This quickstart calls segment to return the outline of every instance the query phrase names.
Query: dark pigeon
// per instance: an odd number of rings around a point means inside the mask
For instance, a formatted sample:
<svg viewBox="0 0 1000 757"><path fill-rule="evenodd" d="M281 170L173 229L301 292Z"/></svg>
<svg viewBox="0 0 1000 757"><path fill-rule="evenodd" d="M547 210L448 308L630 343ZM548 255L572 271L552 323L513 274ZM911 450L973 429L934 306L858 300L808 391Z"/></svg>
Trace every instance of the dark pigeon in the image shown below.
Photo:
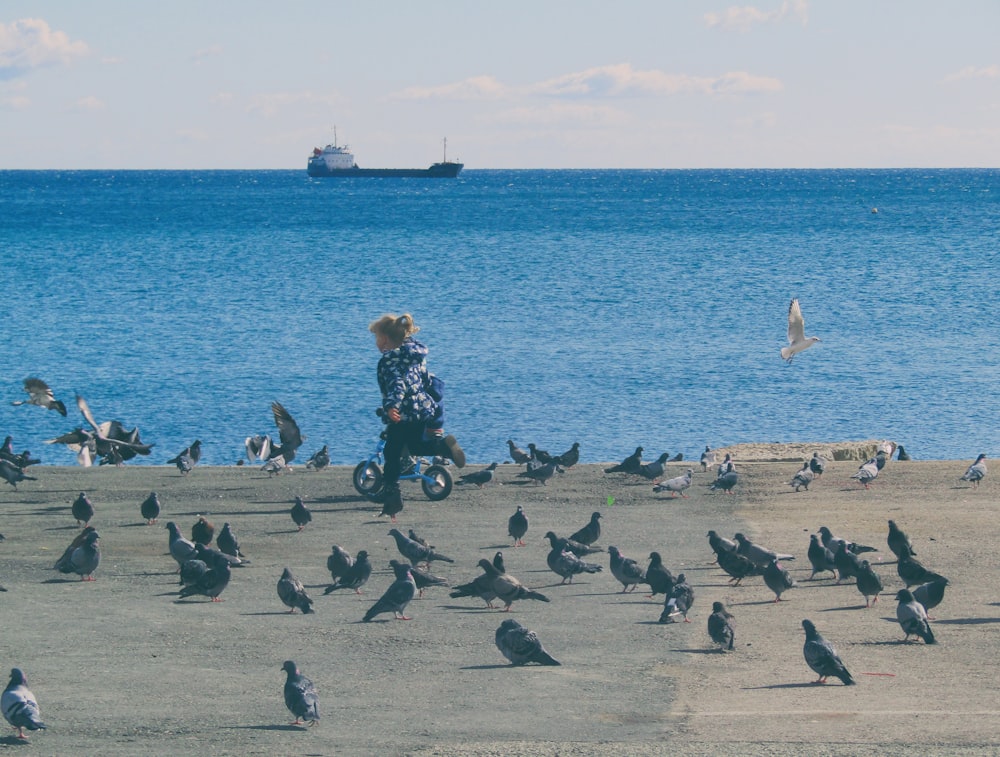
<svg viewBox="0 0 1000 757"><path fill-rule="evenodd" d="M17 730L17 739L27 740L24 730L34 731L46 729L46 725L40 720L40 709L32 692L28 689L26 679L22 670L18 668L12 668L10 679L0 698L0 707L7 722Z"/></svg>
<svg viewBox="0 0 1000 757"><path fill-rule="evenodd" d="M733 623L734 616L727 611L723 603L716 600L713 604L713 612L709 617L707 623L708 634L713 642L719 645L720 651L730 651L734 650L735 633Z"/></svg>
<svg viewBox="0 0 1000 757"><path fill-rule="evenodd" d="M822 544L818 535L814 534L810 536L810 543L807 554L809 560L812 567L812 572L807 580L812 580L817 573L832 572L836 575L836 570L835 557L833 552Z"/></svg>
<svg viewBox="0 0 1000 757"><path fill-rule="evenodd" d="M735 552L722 551L718 555L718 563L721 569L731 577L729 583L734 586L739 586L743 578L752 575L759 575L763 573L764 568L755 565L746 557Z"/></svg>
<svg viewBox="0 0 1000 757"><path fill-rule="evenodd" d="M305 527L312 519L311 513L304 503L300 496L296 495L294 503L290 511L290 515L293 521L298 527L298 531L302 531Z"/></svg>
<svg viewBox="0 0 1000 757"><path fill-rule="evenodd" d="M763 578L765 583L775 594L775 602L781 601L781 595L787 590L796 586L797 584L792 578L789 572L781 566L777 560L772 560L763 572Z"/></svg>
<svg viewBox="0 0 1000 757"><path fill-rule="evenodd" d="M942 578L940 575L928 569L914 557L904 556L897 561L897 572L908 588Z"/></svg>
<svg viewBox="0 0 1000 757"><path fill-rule="evenodd" d="M739 479L738 473L734 470L730 470L716 478L714 482L709 487L711 491L720 490L724 493L729 494L733 493L733 490L738 483Z"/></svg>
<svg viewBox="0 0 1000 757"><path fill-rule="evenodd" d="M155 524L161 512L161 505L159 501L157 493L153 490L140 505L140 516L146 520L147 525Z"/></svg>
<svg viewBox="0 0 1000 757"><path fill-rule="evenodd" d="M585 562L566 548L564 540L556 539L550 541L553 545L546 558L547 564L550 569L562 578L561 584L572 583L573 576L583 573L597 573L603 570L602 566Z"/></svg>
<svg viewBox="0 0 1000 757"><path fill-rule="evenodd" d="M557 541L561 542L561 548L569 551L578 557L584 557L588 555L603 552L603 548L595 546L590 546L571 539L557 537L554 532L548 531L544 538L548 539L554 549Z"/></svg>
<svg viewBox="0 0 1000 757"><path fill-rule="evenodd" d="M215 556L211 561L205 560L208 569L198 581L181 589L178 598L183 599L197 595L209 597L212 602L222 602L221 594L228 585L231 577L230 563L220 554L206 549L200 553L203 557L207 555Z"/></svg>
<svg viewBox="0 0 1000 757"><path fill-rule="evenodd" d="M818 452L814 452L812 458L808 461L810 471L817 477L823 474L825 467L825 460L820 456Z"/></svg>
<svg viewBox="0 0 1000 757"><path fill-rule="evenodd" d="M292 573L289 568L285 567L282 574L277 583L277 593L283 604L290 608L290 613L294 613L296 608L300 609L304 615L313 612L312 606L313 600L308 596L302 583Z"/></svg>
<svg viewBox="0 0 1000 757"><path fill-rule="evenodd" d="M675 580L673 574L663 564L661 555L655 551L650 553L649 558L649 564L646 569L645 573L645 577L643 582L650 586L651 592L646 598L653 598L658 594L668 595L672 589Z"/></svg>
<svg viewBox="0 0 1000 757"><path fill-rule="evenodd" d="M624 473L637 473L642 463L642 456L643 448L640 446L636 448L633 454L627 457L620 463L604 469L605 473L623 472Z"/></svg>
<svg viewBox="0 0 1000 757"><path fill-rule="evenodd" d="M430 562L437 560L453 563L453 559L437 552L431 548L420 544L404 535L398 529L392 528L388 534L394 538L398 551L413 565L423 562L429 566Z"/></svg>
<svg viewBox="0 0 1000 757"><path fill-rule="evenodd" d="M481 470L461 475L457 480L456 484L469 484L477 486L477 488L482 489L484 485L493 480L498 463L494 462L487 467Z"/></svg>
<svg viewBox="0 0 1000 757"><path fill-rule="evenodd" d="M866 603L866 608L870 606L870 602L873 603L877 602L878 596L884 587L881 578L874 570L867 560L863 560L861 563L856 575L856 584L859 592L865 597Z"/></svg>
<svg viewBox="0 0 1000 757"><path fill-rule="evenodd" d="M846 685L854 685L855 681L836 652L833 646L819 634L811 620L803 620L802 625L805 631L806 639L803 649L803 653L806 663L819 677L814 683L825 684L828 676L834 676L838 678Z"/></svg>
<svg viewBox="0 0 1000 757"><path fill-rule="evenodd" d="M911 635L919 636L928 644L935 644L936 640L929 624L925 607L916 601L909 589L902 589L897 592L897 619L905 635L904 642L908 642Z"/></svg>
<svg viewBox="0 0 1000 757"><path fill-rule="evenodd" d="M517 477L528 478L546 486L548 480L551 479L556 472L561 470L555 462L550 462L534 469L530 468L525 471L518 473Z"/></svg>
<svg viewBox="0 0 1000 757"><path fill-rule="evenodd" d="M330 459L328 451L328 445L324 444L322 448L313 454L309 459L306 464L307 469L319 471L329 466L330 462Z"/></svg>
<svg viewBox="0 0 1000 757"><path fill-rule="evenodd" d="M570 449L555 458L556 463L563 468L571 468L579 462L580 456L579 450L580 446L580 442L574 442Z"/></svg>
<svg viewBox="0 0 1000 757"><path fill-rule="evenodd" d="M492 588L498 598L505 603L504 611L509 611L513 602L522 599L531 599L546 602L550 601L546 596L525 586L516 578L507 572L499 570L494 564L485 559L481 559L478 564L485 574L489 576L492 581Z"/></svg>
<svg viewBox="0 0 1000 757"><path fill-rule="evenodd" d="M589 522L583 527L574 533L570 535L569 539L590 546L600 538L601 532L600 520L602 515L598 512L593 512Z"/></svg>
<svg viewBox="0 0 1000 757"><path fill-rule="evenodd" d="M915 600L921 604L928 612L939 605L944 598L945 588L949 585L949 581L941 575L927 582L915 587L912 591Z"/></svg>
<svg viewBox="0 0 1000 757"><path fill-rule="evenodd" d="M664 475L665 465L669 458L669 453L663 453L653 462L643 464L634 472L647 479L655 481Z"/></svg>
<svg viewBox="0 0 1000 757"><path fill-rule="evenodd" d="M225 522L215 541L219 550L224 553L235 557L244 558L245 556L241 551L239 543L229 523Z"/></svg>
<svg viewBox="0 0 1000 757"><path fill-rule="evenodd" d="M101 557L98 541L100 537L94 529L83 535L83 541L77 546L71 545L53 567L64 574L75 573L80 576L82 581L94 581L93 574L99 565Z"/></svg>
<svg viewBox="0 0 1000 757"><path fill-rule="evenodd" d="M400 562L394 569L395 579L382 596L372 605L363 618L363 622L369 622L378 615L383 613L392 612L397 619L410 620L404 613L405 609L416 593L416 586L408 565Z"/></svg>
<svg viewBox="0 0 1000 757"><path fill-rule="evenodd" d="M171 555L178 564L179 568L187 560L196 557L197 552L194 543L184 538L176 524L171 521L164 526L169 532L169 550Z"/></svg>
<svg viewBox="0 0 1000 757"><path fill-rule="evenodd" d="M433 574L428 571L419 568L415 566L409 566L412 577L417 588L417 596L422 598L424 589L433 586L448 586L448 581L444 578ZM404 564L400 561L393 559L388 562L394 570L399 565Z"/></svg>
<svg viewBox="0 0 1000 757"><path fill-rule="evenodd" d="M167 460L167 464L174 464L183 476L191 471L200 460L201 456L201 440L195 440L192 444L177 455L171 459Z"/></svg>
<svg viewBox="0 0 1000 757"><path fill-rule="evenodd" d="M18 406L26 404L37 406L46 409L55 411L64 417L68 414L63 402L56 399L50 387L41 379L34 377L29 377L23 380L24 391L30 396L28 400L13 401L11 405Z"/></svg>
<svg viewBox="0 0 1000 757"><path fill-rule="evenodd" d="M348 552L338 545L334 544L331 548L331 553L327 558L327 567L331 575L331 579L335 582L346 574L353 565L355 561Z"/></svg>
<svg viewBox="0 0 1000 757"><path fill-rule="evenodd" d="M835 537L827 526L820 526L819 532L823 545L828 548L831 552L836 553L840 542L844 542L847 546L848 550L856 554L877 551L875 547L866 546L846 539Z"/></svg>
<svg viewBox="0 0 1000 757"><path fill-rule="evenodd" d="M524 665L533 662L541 665L554 666L561 665L544 648L536 634L523 626L516 620L508 618L504 620L495 632L495 644L503 656L516 666Z"/></svg>
<svg viewBox="0 0 1000 757"><path fill-rule="evenodd" d="M556 462L553 456L546 451L538 449L534 443L528 443L530 459L537 461L543 465Z"/></svg>
<svg viewBox="0 0 1000 757"><path fill-rule="evenodd" d="M0 462L0 478L2 478L16 490L19 482L26 480L34 481L38 478L24 474L24 470L8 460L2 459Z"/></svg>
<svg viewBox="0 0 1000 757"><path fill-rule="evenodd" d="M913 548L910 540L906 533L899 528L893 519L888 520L888 527L887 544L892 552L899 558L906 556L914 556L917 554Z"/></svg>
<svg viewBox="0 0 1000 757"><path fill-rule="evenodd" d="M746 557L755 565L759 567L766 567L772 560L795 560L793 555L777 553L765 547L756 544L748 537L741 533L735 533L734 538L738 545L737 552Z"/></svg>
<svg viewBox="0 0 1000 757"><path fill-rule="evenodd" d="M674 623L677 615L683 615L683 622L691 622L687 616L694 600L694 592L692 587L687 583L685 574L681 573L677 576L677 581L666 601L659 619L659 623Z"/></svg>
<svg viewBox="0 0 1000 757"><path fill-rule="evenodd" d="M634 559L625 557L615 546L609 546L608 550L610 558L610 569L613 576L623 584L622 593L633 591L638 584L645 581L645 572Z"/></svg>
<svg viewBox="0 0 1000 757"><path fill-rule="evenodd" d="M288 411L279 402L273 401L271 407L272 413L278 430L281 443L277 448L272 445L268 459L272 460L280 457L282 464L286 466L291 463L305 438L301 433L297 424Z"/></svg>
<svg viewBox="0 0 1000 757"><path fill-rule="evenodd" d="M845 542L841 542L838 546L838 549L834 555L834 562L838 575L836 583L838 584L847 579L856 577L861 565L861 559L854 553L848 550Z"/></svg>
<svg viewBox="0 0 1000 757"><path fill-rule="evenodd" d="M191 533L192 541L196 544L210 545L214 538L214 525L203 516L198 516L196 523L192 526Z"/></svg>
<svg viewBox="0 0 1000 757"><path fill-rule="evenodd" d="M368 581L372 572L372 568L367 550L360 550L355 558L351 558L351 564L347 567L342 569L338 568L338 573L334 578L334 582L324 590L324 595L340 589L349 589L360 595L361 589ZM328 566L332 557L328 558ZM331 568L331 576L334 572Z"/></svg>
<svg viewBox="0 0 1000 757"><path fill-rule="evenodd" d="M308 720L310 727L317 724L320 718L318 710L318 696L313 682L308 678L302 675L294 662L289 660L284 662L282 668L287 675L283 690L283 695L286 706L295 717L294 725L298 725Z"/></svg>
<svg viewBox="0 0 1000 757"><path fill-rule="evenodd" d="M81 492L72 504L71 511L73 516L76 520L78 525L87 526L94 515L95 511L91 502L84 492Z"/></svg>
<svg viewBox="0 0 1000 757"><path fill-rule="evenodd" d="M483 572L470 582L456 586L449 596L453 598L459 598L476 596L483 600L490 609L494 608L493 601L497 596L494 588L492 572ZM493 565L499 572L505 572L502 553L498 551L494 556Z"/></svg>
<svg viewBox="0 0 1000 757"><path fill-rule="evenodd" d="M518 505L515 512L508 520L508 535L514 539L514 547L525 546L523 539L527 532L528 528L528 519L521 506Z"/></svg>
<svg viewBox="0 0 1000 757"><path fill-rule="evenodd" d="M710 530L707 534L710 546L718 557L723 551L727 552L736 553L739 546L736 542L720 536L714 530Z"/></svg>

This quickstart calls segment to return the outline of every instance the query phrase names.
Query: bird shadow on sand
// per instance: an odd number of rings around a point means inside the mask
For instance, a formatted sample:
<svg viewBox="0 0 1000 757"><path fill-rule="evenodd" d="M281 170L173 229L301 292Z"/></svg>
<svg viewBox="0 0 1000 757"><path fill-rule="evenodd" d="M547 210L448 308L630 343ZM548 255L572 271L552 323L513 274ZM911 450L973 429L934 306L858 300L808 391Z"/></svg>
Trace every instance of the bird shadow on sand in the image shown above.
<svg viewBox="0 0 1000 757"><path fill-rule="evenodd" d="M4 737L0 737L0 745L11 746L30 746L31 742L27 739L22 739L15 736L6 736Z"/></svg>
<svg viewBox="0 0 1000 757"><path fill-rule="evenodd" d="M154 528L159 525L158 523L148 524L144 522L139 522L122 524L118 524L118 528L128 528L141 527Z"/></svg>
<svg viewBox="0 0 1000 757"><path fill-rule="evenodd" d="M486 665L464 666L458 669L463 670L484 670L507 669L517 667L507 664L493 664L491 665Z"/></svg>
<svg viewBox="0 0 1000 757"><path fill-rule="evenodd" d="M308 726L288 724L274 724L270 725L240 726L229 726L230 729L245 730L280 731L303 732L308 730Z"/></svg>
<svg viewBox="0 0 1000 757"><path fill-rule="evenodd" d="M1000 618L956 618L954 619L938 619L934 620L935 625L974 625L1000 623Z"/></svg>
<svg viewBox="0 0 1000 757"><path fill-rule="evenodd" d="M47 531L56 531L77 530L81 530L81 526L71 525L66 526L60 526L50 527L43 530Z"/></svg>
<svg viewBox="0 0 1000 757"><path fill-rule="evenodd" d="M847 606L826 608L820 611L823 612L850 611L872 609L863 605L850 605L852 606Z"/></svg>
<svg viewBox="0 0 1000 757"><path fill-rule="evenodd" d="M721 650L717 649L702 648L690 649L675 648L670 650L673 652L690 654L707 655L720 656Z"/></svg>
<svg viewBox="0 0 1000 757"><path fill-rule="evenodd" d="M240 615L245 616L262 616L285 615L291 615L290 611L263 611L261 612L250 612L240 613Z"/></svg>
<svg viewBox="0 0 1000 757"><path fill-rule="evenodd" d="M794 688L810 688L823 685L813 682L799 682L795 683L774 684L756 687L745 687L742 689L747 691L754 690L787 689Z"/></svg>
<svg viewBox="0 0 1000 757"><path fill-rule="evenodd" d="M438 605L437 607L458 612L465 613L480 614L500 611L503 608L496 607L492 608L484 606L480 607L472 607L465 605L460 606L456 605Z"/></svg>
<svg viewBox="0 0 1000 757"><path fill-rule="evenodd" d="M491 551L498 550L511 549L515 549L514 545L508 544L498 544L496 545L492 545L481 547L480 546L480 550Z"/></svg>

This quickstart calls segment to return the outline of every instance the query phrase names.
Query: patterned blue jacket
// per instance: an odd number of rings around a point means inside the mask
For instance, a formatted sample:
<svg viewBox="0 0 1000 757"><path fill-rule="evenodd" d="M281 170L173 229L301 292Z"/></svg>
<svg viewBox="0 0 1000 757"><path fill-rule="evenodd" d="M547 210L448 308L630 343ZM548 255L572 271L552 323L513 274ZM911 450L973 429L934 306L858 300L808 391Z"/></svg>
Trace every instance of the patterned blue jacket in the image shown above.
<svg viewBox="0 0 1000 757"><path fill-rule="evenodd" d="M383 397L382 406L385 411L395 407L399 410L402 422L426 421L436 416L438 405L426 390L429 381L426 360L428 350L426 346L409 336L398 348L384 353L378 363L377 372L379 386Z"/></svg>

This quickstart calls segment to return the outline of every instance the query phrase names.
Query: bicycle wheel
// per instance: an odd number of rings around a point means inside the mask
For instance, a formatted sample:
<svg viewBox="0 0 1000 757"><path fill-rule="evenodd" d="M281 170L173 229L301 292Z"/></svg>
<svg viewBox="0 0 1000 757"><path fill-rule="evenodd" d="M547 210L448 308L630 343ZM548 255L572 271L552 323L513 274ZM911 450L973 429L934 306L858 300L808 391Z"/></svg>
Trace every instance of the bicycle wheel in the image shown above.
<svg viewBox="0 0 1000 757"><path fill-rule="evenodd" d="M433 501L439 501L448 497L452 490L453 486L453 481L451 476L447 469L442 466L436 465L432 465L423 472L429 478L421 478L421 485L426 496Z"/></svg>
<svg viewBox="0 0 1000 757"><path fill-rule="evenodd" d="M378 492L382 486L383 474L381 469L377 463L365 460L359 463L354 469L352 478L354 486L358 493L364 496L369 496Z"/></svg>

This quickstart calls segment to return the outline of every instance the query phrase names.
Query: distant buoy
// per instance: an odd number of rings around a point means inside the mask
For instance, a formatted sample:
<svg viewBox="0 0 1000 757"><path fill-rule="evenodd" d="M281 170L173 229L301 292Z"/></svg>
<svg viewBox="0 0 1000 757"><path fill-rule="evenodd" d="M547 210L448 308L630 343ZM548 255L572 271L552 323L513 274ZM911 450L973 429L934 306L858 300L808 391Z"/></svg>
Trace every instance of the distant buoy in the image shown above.
<svg viewBox="0 0 1000 757"><path fill-rule="evenodd" d="M871 210L872 215L873 214L877 214L879 212L877 207L873 207Z"/></svg>

